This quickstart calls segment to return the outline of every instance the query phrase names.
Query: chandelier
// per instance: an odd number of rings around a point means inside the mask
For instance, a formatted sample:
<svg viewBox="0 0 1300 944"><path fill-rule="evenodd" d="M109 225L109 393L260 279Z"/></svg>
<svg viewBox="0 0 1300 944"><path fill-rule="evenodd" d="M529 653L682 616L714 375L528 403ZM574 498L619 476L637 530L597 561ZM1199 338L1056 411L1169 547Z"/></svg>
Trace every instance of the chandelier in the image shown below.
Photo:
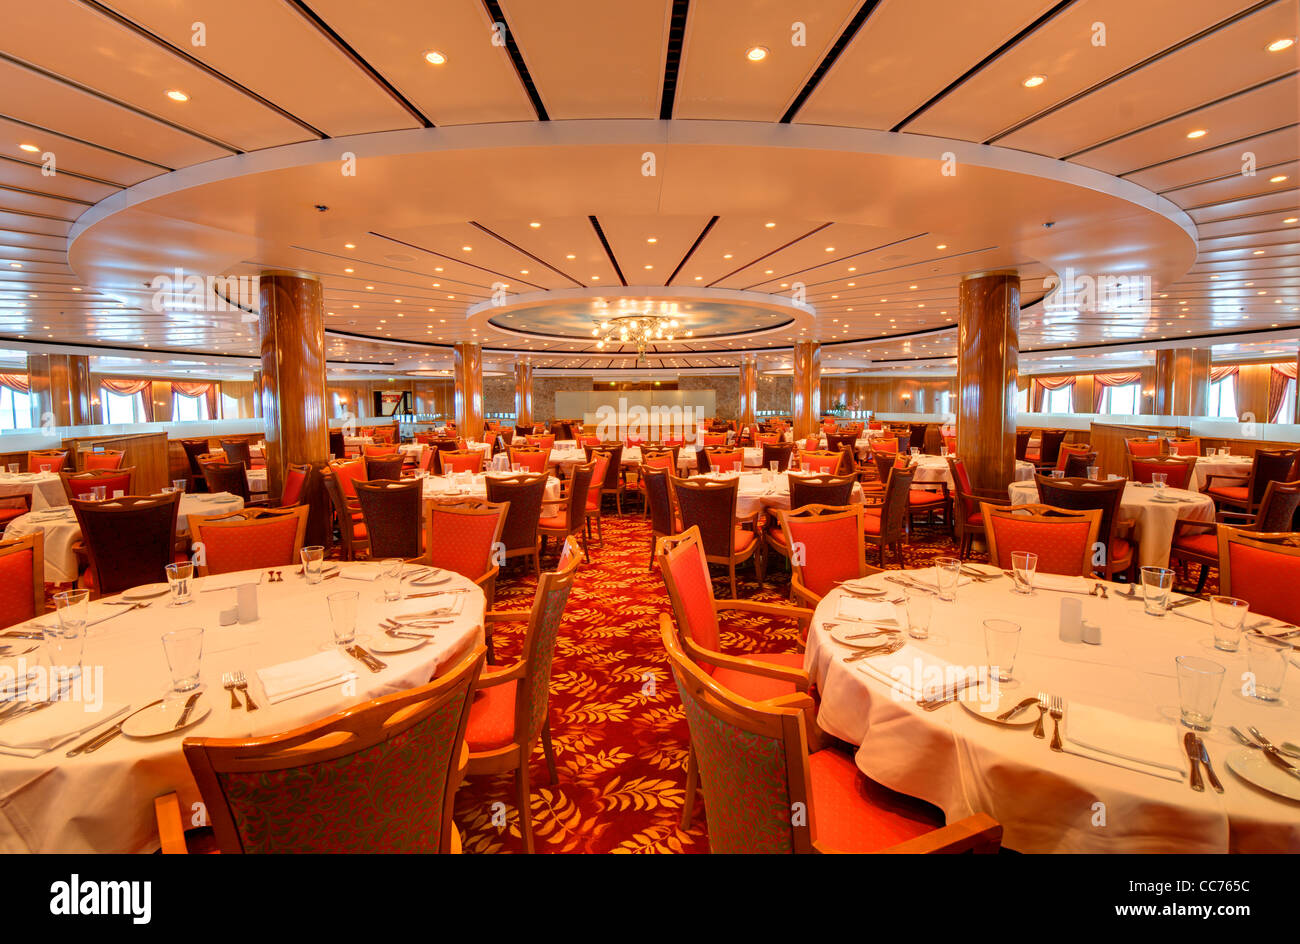
<svg viewBox="0 0 1300 944"><path fill-rule="evenodd" d="M638 364L645 363L647 346L656 342L673 342L679 335L688 338L693 336L693 330L682 331L682 324L678 317L677 303L660 303L656 312L654 305L621 298L615 314L605 314L610 309L606 302L598 303L592 335L597 341L596 348L603 350L607 346L632 344L636 346Z"/></svg>

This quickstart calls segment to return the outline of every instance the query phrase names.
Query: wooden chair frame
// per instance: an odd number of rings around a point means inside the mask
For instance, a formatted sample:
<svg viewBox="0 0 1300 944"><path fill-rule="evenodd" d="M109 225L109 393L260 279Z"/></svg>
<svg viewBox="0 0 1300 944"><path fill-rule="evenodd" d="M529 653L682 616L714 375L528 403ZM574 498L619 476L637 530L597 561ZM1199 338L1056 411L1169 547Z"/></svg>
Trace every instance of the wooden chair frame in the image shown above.
<svg viewBox="0 0 1300 944"><path fill-rule="evenodd" d="M1053 503L1050 498L1051 489L1056 489L1087 494L1114 495L1114 509L1111 519L1110 534L1100 534L1100 525L1095 540L1103 544L1106 550L1106 563L1099 570L1103 579L1113 580L1115 575L1127 571L1129 582L1136 580L1135 570L1139 555L1137 541L1131 541L1132 550L1129 559L1112 559L1111 550L1114 541L1120 534L1131 534L1136 522L1122 517L1122 502L1127 480L1096 481L1085 478L1068 478L1056 479L1043 476L1035 476L1041 504L1048 507L1066 509ZM1100 509L1103 522L1105 517L1104 510Z"/></svg>
<svg viewBox="0 0 1300 944"><path fill-rule="evenodd" d="M1137 467L1150 468L1155 473L1168 469L1183 468L1185 477L1185 484L1182 488L1191 489L1194 480L1195 466L1198 460L1196 456L1163 455L1152 457L1136 457L1129 454L1127 458L1129 478L1135 482L1141 481L1137 475ZM1150 482L1149 476L1145 481Z"/></svg>
<svg viewBox="0 0 1300 944"><path fill-rule="evenodd" d="M706 555L707 562L727 567L731 598L736 597L736 566L753 558L758 582L762 583L765 571L765 554L760 553L764 545L761 536L755 532L755 538L747 551L737 554L735 548L735 527L748 523L757 531L758 512L744 519L738 519L736 512L738 485L737 479L715 480L696 478L685 479L670 475L669 482L669 491L674 522L686 523L682 516L678 494L680 490L703 492L731 490L729 546L730 553L726 555Z"/></svg>
<svg viewBox="0 0 1300 944"><path fill-rule="evenodd" d="M1245 503L1238 500L1211 496L1218 508L1240 509L1248 514L1256 514L1264 493L1260 492L1260 501L1255 501L1252 496L1255 492L1261 456L1281 456L1289 453L1292 457L1291 472L1295 470L1297 456L1300 456L1300 450L1257 450L1248 475L1244 476L1215 473L1207 475L1203 483L1203 492L1209 493L1214 480L1219 479L1236 482L1244 481L1247 495ZM1284 481L1288 478L1285 472L1282 477L1269 481Z"/></svg>
<svg viewBox="0 0 1300 944"><path fill-rule="evenodd" d="M32 553L33 611L32 619L43 615L45 607L44 564L44 532L39 529L30 534L20 537L0 539L0 557L28 550Z"/></svg>
<svg viewBox="0 0 1300 944"><path fill-rule="evenodd" d="M969 524L968 518L971 512L967 507L968 498L978 514L978 504L983 502L1002 507L1010 507L1013 503L1006 496L1005 491L972 487L969 493L962 488L958 467L964 461L959 457L950 455L947 460L953 485L953 506L954 538L959 548L958 555L961 560L968 559L973 547L974 539L984 535L982 526L974 527Z"/></svg>
<svg viewBox="0 0 1300 944"><path fill-rule="evenodd" d="M857 540L853 553L857 564L855 577L860 578L872 573L880 572L879 568L870 567L866 564L862 505L855 503L846 507L815 504L807 505L791 510L779 510L778 515L783 533L787 535L793 548L795 542L790 529L791 522L814 520L820 523L829 523L848 518L853 518ZM790 558L792 567L791 596L799 604L814 608L824 598L808 587L804 579L804 565L798 555L792 554ZM849 549L840 547L838 551L842 554Z"/></svg>
<svg viewBox="0 0 1300 944"><path fill-rule="evenodd" d="M368 538L357 538L354 533L355 525L364 524L361 515L360 504L355 497L349 498L344 495L335 470L332 464L324 467L321 471L322 484L330 498L344 550L344 559L348 561L357 560L361 552L368 553L369 543Z"/></svg>
<svg viewBox="0 0 1300 944"><path fill-rule="evenodd" d="M461 497L426 502L423 511L424 551L420 562L432 566L433 533L432 526L434 510L465 515L495 515L497 520L490 544L487 570L478 577L465 575L484 590L489 608L493 605L495 594L495 585L500 566L491 561L499 544L510 502L493 503L483 499ZM493 654L491 637L488 633L486 641L490 662Z"/></svg>
<svg viewBox="0 0 1300 944"><path fill-rule="evenodd" d="M1230 548L1234 543L1292 557L1300 557L1300 533L1290 532L1260 532L1224 525L1218 529L1219 561L1219 594L1226 596L1233 596L1230 561Z"/></svg>
<svg viewBox="0 0 1300 944"><path fill-rule="evenodd" d="M589 496L592 487L600 488L594 480L595 461L591 461L574 467L573 472L568 479L561 484L561 495L559 499L544 500L542 504L544 518L548 507L566 507L566 528L548 528L539 526L539 534L544 552L546 539L553 538L565 543L568 537L575 535L581 536L581 544L585 561L590 564L589 549L589 541L584 533L587 523L585 495L582 503L576 503L573 499L573 486L579 470L584 470L588 477L587 491Z"/></svg>
<svg viewBox="0 0 1300 944"><path fill-rule="evenodd" d="M93 486L98 484L97 480L108 479L120 479L124 473L127 478L126 488L122 491L126 494L132 494L133 490L135 467L125 467L114 469L101 469L81 471L61 471L59 474L65 495L70 501L74 496L72 481ZM111 494L105 497L113 498Z"/></svg>
<svg viewBox="0 0 1300 944"><path fill-rule="evenodd" d="M88 502L74 499L70 500L83 534L82 541L86 548L89 566L94 582L93 599L104 595L105 583L101 570L101 564L85 537L87 530L82 514L110 514L150 508L161 505L170 505L170 516L169 533L171 540L169 547L174 549L177 531L177 514L181 493L174 492L157 496L126 496L101 502ZM112 590L109 595L121 591ZM169 561L172 555L168 553Z"/></svg>
<svg viewBox="0 0 1300 944"><path fill-rule="evenodd" d="M1079 576L1092 577L1092 554L1097 538L1102 513L1100 509L1088 510L1070 510L1037 503L1006 507L997 506L981 501L981 511L985 524L986 539L990 561L994 566L998 566L999 556L993 525L994 518L1002 518L1051 524L1061 523L1063 519L1086 519L1090 524L1080 564Z"/></svg>
<svg viewBox="0 0 1300 944"><path fill-rule="evenodd" d="M293 516L298 519L290 558L285 567L298 563L310 509L308 505L297 505L284 508L246 508L239 511L215 515L191 515L187 518L192 544L196 547L204 542L203 533L205 529L215 530L244 527L254 523L281 517ZM209 576L209 570L205 555L201 555L196 570L198 576Z"/></svg>

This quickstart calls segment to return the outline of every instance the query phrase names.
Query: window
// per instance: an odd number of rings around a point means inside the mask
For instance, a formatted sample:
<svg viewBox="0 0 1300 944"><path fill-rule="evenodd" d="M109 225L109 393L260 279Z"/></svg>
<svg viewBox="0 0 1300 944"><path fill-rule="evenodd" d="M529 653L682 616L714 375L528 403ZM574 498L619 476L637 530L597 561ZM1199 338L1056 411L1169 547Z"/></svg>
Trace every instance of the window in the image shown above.
<svg viewBox="0 0 1300 944"><path fill-rule="evenodd" d="M1104 389L1100 413L1115 415L1135 415L1139 414L1140 392L1140 383L1133 383L1120 386L1111 386Z"/></svg>
<svg viewBox="0 0 1300 944"><path fill-rule="evenodd" d="M1057 389L1045 391L1043 407L1043 412L1051 414L1070 414L1073 410L1073 395L1074 385L1071 383Z"/></svg>
<svg viewBox="0 0 1300 944"><path fill-rule="evenodd" d="M172 418L174 422L196 421L209 419L206 396L190 397L177 392L173 393Z"/></svg>
<svg viewBox="0 0 1300 944"><path fill-rule="evenodd" d="M1209 406L1208 415L1213 418L1224 418L1236 420L1238 417L1235 390L1235 375L1230 375L1211 383L1209 389Z"/></svg>
<svg viewBox="0 0 1300 944"><path fill-rule="evenodd" d="M948 414L952 412L952 395L950 390L944 390L939 393L938 413L943 414Z"/></svg>
<svg viewBox="0 0 1300 944"><path fill-rule="evenodd" d="M220 402L221 418L239 418L241 415L241 404L238 398L229 396L223 392L220 398Z"/></svg>
<svg viewBox="0 0 1300 944"><path fill-rule="evenodd" d="M1028 388L1017 389L1016 400L1016 405L1017 413L1025 413L1029 412L1028 405L1028 397L1029 393Z"/></svg>
<svg viewBox="0 0 1300 944"><path fill-rule="evenodd" d="M1288 379L1280 408L1274 422L1287 424L1296 423L1295 410L1296 388L1297 381L1293 379Z"/></svg>
<svg viewBox="0 0 1300 944"><path fill-rule="evenodd" d="M4 386L0 386L0 429L20 429L32 427L29 395Z"/></svg>
<svg viewBox="0 0 1300 944"><path fill-rule="evenodd" d="M128 424L145 422L142 393L123 395L101 388L101 402L103 407L105 422L109 424Z"/></svg>

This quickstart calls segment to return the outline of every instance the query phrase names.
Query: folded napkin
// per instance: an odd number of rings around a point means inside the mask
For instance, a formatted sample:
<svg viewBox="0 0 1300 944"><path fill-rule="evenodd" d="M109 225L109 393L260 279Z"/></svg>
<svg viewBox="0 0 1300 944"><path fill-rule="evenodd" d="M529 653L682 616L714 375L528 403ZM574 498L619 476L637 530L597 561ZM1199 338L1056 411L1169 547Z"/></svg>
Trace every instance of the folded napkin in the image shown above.
<svg viewBox="0 0 1300 944"><path fill-rule="evenodd" d="M0 725L0 754L34 758L124 713L128 706L120 703L104 703L96 711L89 711L90 704L80 701L58 701L52 705Z"/></svg>
<svg viewBox="0 0 1300 944"><path fill-rule="evenodd" d="M836 615L842 619L862 621L897 623L897 619L894 605L890 603L859 599L846 595L841 595L838 601Z"/></svg>
<svg viewBox="0 0 1300 944"><path fill-rule="evenodd" d="M1033 579L1033 587L1051 590L1089 593L1096 583L1081 576L1074 576L1040 573L1035 572Z"/></svg>
<svg viewBox="0 0 1300 944"><path fill-rule="evenodd" d="M233 493L225 492L218 492L216 493L205 493L195 495L195 498L200 501L219 503L223 503L236 500L238 498Z"/></svg>
<svg viewBox="0 0 1300 944"><path fill-rule="evenodd" d="M1138 719L1109 710L1071 702L1066 713L1063 728L1063 745L1068 752L1172 780L1181 780L1186 764L1178 743L1175 731L1169 724Z"/></svg>
<svg viewBox="0 0 1300 944"><path fill-rule="evenodd" d="M940 693L946 687L960 683L973 673L975 669L951 665L946 661L906 643L901 649L888 655L867 657L856 662L859 671L890 688L895 699L914 701Z"/></svg>
<svg viewBox="0 0 1300 944"><path fill-rule="evenodd" d="M381 570L378 566L370 565L352 565L342 570L341 576L348 579L361 580L373 582L379 578L381 574Z"/></svg>
<svg viewBox="0 0 1300 944"><path fill-rule="evenodd" d="M269 701L276 704L298 696L342 684L356 677L351 664L339 650L329 650L301 659L259 669L257 673Z"/></svg>
<svg viewBox="0 0 1300 944"><path fill-rule="evenodd" d="M437 594L426 599L429 606L427 610L421 610L411 613L397 615L393 618L402 622L417 621L422 618L427 619L458 615L462 612L467 594L460 592L448 592Z"/></svg>

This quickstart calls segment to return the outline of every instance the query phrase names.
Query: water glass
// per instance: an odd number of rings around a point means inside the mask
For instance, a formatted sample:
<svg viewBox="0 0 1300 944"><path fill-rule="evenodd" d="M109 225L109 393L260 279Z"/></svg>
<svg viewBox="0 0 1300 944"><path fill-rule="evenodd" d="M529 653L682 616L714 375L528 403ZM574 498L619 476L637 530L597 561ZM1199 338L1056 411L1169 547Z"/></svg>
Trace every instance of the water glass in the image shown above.
<svg viewBox="0 0 1300 944"><path fill-rule="evenodd" d="M1227 596L1212 596L1210 601L1215 648L1227 652L1234 652L1238 650L1245 620L1249 612L1249 604L1244 600Z"/></svg>
<svg viewBox="0 0 1300 944"><path fill-rule="evenodd" d="M983 622L987 657L992 676L999 682L1010 682L1017 653L1021 629L1020 625L1009 620L997 619L990 619Z"/></svg>
<svg viewBox="0 0 1300 944"><path fill-rule="evenodd" d="M172 677L172 690L177 693L189 692L198 687L203 643L203 629L199 627L189 627L166 633L162 636L163 647Z"/></svg>
<svg viewBox="0 0 1300 944"><path fill-rule="evenodd" d="M52 464L48 464L42 463L39 468L41 473L46 474L50 474L53 468Z"/></svg>
<svg viewBox="0 0 1300 944"><path fill-rule="evenodd" d="M1157 497L1163 497L1167 483L1167 473L1153 473L1151 477L1151 483L1156 493Z"/></svg>
<svg viewBox="0 0 1300 944"><path fill-rule="evenodd" d="M20 469L19 463L13 462L12 463L8 463L7 467L9 474L18 474Z"/></svg>
<svg viewBox="0 0 1300 944"><path fill-rule="evenodd" d="M1146 614L1163 617L1167 611L1175 574L1171 569L1144 565L1141 569L1141 578Z"/></svg>
<svg viewBox="0 0 1300 944"><path fill-rule="evenodd" d="M115 489L112 498L116 499L124 497L125 493L123 489Z"/></svg>
<svg viewBox="0 0 1300 944"><path fill-rule="evenodd" d="M1062 479L1065 477L1065 473L1063 469L1052 469L1051 472L1051 477L1054 479Z"/></svg>
<svg viewBox="0 0 1300 944"><path fill-rule="evenodd" d="M92 486L92 500L99 502L105 501L107 497L107 486L97 485L99 486Z"/></svg>
<svg viewBox="0 0 1300 944"><path fill-rule="evenodd" d="M301 548L300 554L306 583L310 585L319 584L323 578L322 572L325 549L321 546L308 546Z"/></svg>
<svg viewBox="0 0 1300 944"><path fill-rule="evenodd" d="M172 481L173 490L176 492L184 493L187 486L187 479L177 479Z"/></svg>
<svg viewBox="0 0 1300 944"><path fill-rule="evenodd" d="M1088 480L1099 480L1100 476L1100 470L1099 466L1093 465L1087 467L1086 473Z"/></svg>
<svg viewBox="0 0 1300 944"><path fill-rule="evenodd" d="M779 473L780 469L780 464L779 460L771 460L769 463L769 468L772 473L775 474Z"/></svg>
<svg viewBox="0 0 1300 944"><path fill-rule="evenodd" d="M1254 697L1263 702L1279 702L1286 672L1287 655L1292 649L1286 642L1251 633L1247 638L1247 657L1249 670L1254 679Z"/></svg>
<svg viewBox="0 0 1300 944"><path fill-rule="evenodd" d="M388 559L380 562L380 583L382 588L384 600L388 602L393 602L401 599L401 583L404 561L400 559Z"/></svg>
<svg viewBox="0 0 1300 944"><path fill-rule="evenodd" d="M935 558L934 564L936 571L936 583L939 599L946 602L954 602L961 569L961 560L957 558L945 557Z"/></svg>
<svg viewBox="0 0 1300 944"><path fill-rule="evenodd" d="M949 455L948 446L940 446L940 457L946 457Z"/></svg>
<svg viewBox="0 0 1300 944"><path fill-rule="evenodd" d="M355 641L356 625L356 618L359 596L359 591L340 591L327 596L332 631L335 643L340 646L350 645Z"/></svg>
<svg viewBox="0 0 1300 944"><path fill-rule="evenodd" d="M1207 659L1190 656L1178 656L1176 660L1181 720L1184 725L1198 731L1208 731L1218 699L1226 669L1222 665Z"/></svg>
<svg viewBox="0 0 1300 944"><path fill-rule="evenodd" d="M1032 593L1038 558L1038 554L1031 552L1013 552L1011 556L1013 581L1013 588L1015 592L1027 594Z"/></svg>
<svg viewBox="0 0 1300 944"><path fill-rule="evenodd" d="M737 475L741 474L742 470L742 462L734 462L733 465L733 472Z"/></svg>
<svg viewBox="0 0 1300 944"><path fill-rule="evenodd" d="M909 453L914 459L920 455L920 451L919 447L914 446L909 448Z"/></svg>
<svg viewBox="0 0 1300 944"><path fill-rule="evenodd" d="M43 633L47 653L54 675L61 680L78 677L81 673L84 644L88 616L89 590L71 590L55 594L54 599L57 610L58 624L45 628Z"/></svg>
<svg viewBox="0 0 1300 944"><path fill-rule="evenodd" d="M190 562L168 564L165 569L171 595L170 606L180 606L194 602L193 578L194 574L194 565Z"/></svg>
<svg viewBox="0 0 1300 944"><path fill-rule="evenodd" d="M906 588L904 592L909 637L916 639L925 639L929 637L929 628L932 612L933 594L924 590L913 588Z"/></svg>

